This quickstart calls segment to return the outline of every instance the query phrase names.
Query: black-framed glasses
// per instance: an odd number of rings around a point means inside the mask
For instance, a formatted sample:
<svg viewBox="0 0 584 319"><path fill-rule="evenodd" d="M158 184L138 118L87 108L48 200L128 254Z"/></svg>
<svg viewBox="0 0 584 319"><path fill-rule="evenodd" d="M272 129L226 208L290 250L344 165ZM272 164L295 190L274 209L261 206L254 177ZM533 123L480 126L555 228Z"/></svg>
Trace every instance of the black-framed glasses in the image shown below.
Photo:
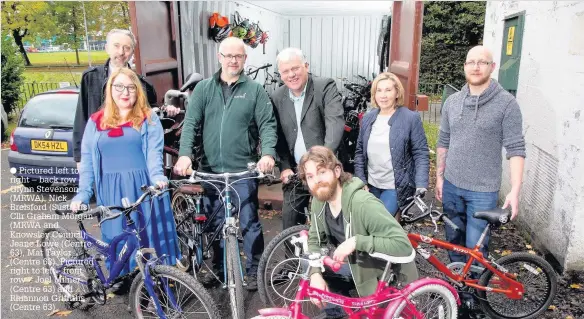
<svg viewBox="0 0 584 319"><path fill-rule="evenodd" d="M242 54L234 55L229 54L225 55L222 53L220 53L223 57L229 60L232 60L234 58L239 61L243 60L243 58L247 55Z"/></svg>
<svg viewBox="0 0 584 319"><path fill-rule="evenodd" d="M112 86L116 91L120 92L124 92L125 89L127 89L129 93L135 93L136 91L136 86L132 84L132 85L125 86L122 84L113 84Z"/></svg>
<svg viewBox="0 0 584 319"><path fill-rule="evenodd" d="M465 66L469 66L474 67L477 65L479 65L481 67L487 66L494 62L484 61L468 61L464 63Z"/></svg>

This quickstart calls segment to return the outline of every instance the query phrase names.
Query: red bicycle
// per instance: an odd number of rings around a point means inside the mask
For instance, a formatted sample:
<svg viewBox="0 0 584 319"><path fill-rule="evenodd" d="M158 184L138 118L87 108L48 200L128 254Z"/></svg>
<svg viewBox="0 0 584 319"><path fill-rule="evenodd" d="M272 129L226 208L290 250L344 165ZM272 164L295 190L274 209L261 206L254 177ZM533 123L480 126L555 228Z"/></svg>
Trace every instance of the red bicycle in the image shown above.
<svg viewBox="0 0 584 319"><path fill-rule="evenodd" d="M409 257L394 257L379 253L369 254L373 257L387 261L383 275L378 284L376 291L370 296L359 298L352 298L311 287L309 283L309 275L310 267L318 267L324 269L324 265L336 272L341 268L341 264L333 260L324 252L307 255L308 259L300 258L292 258L300 261L296 274L302 272L298 289L295 297L287 307L281 308L268 308L259 310L260 316L254 318L289 318L300 319L311 318L303 313L302 303L311 302L306 298L310 298L340 306L347 314L349 319L366 318L413 318L420 319L425 318L456 319L458 314L457 306L460 304L455 289L443 280L426 278L417 280L399 289L389 284L396 283L397 276L392 271L391 265L395 263L407 263L413 261L415 257L415 251ZM301 231L299 236L292 239L291 243L297 246L297 254L301 248L304 252L308 251L307 243L308 231ZM289 259L281 262L288 263ZM301 244L300 248L297 244Z"/></svg>
<svg viewBox="0 0 584 319"><path fill-rule="evenodd" d="M415 233L409 233L408 237L418 254L448 278L459 291L472 294L477 298L483 311L491 318L537 318L548 309L555 296L557 287L557 276L550 264L541 257L527 253L513 253L496 260L492 256L488 259L484 258L480 250L486 236L492 228L507 224L510 220L510 212L498 208L490 211L481 211L474 214L475 218L486 220L488 223L475 247L471 249ZM403 209L401 220L402 224L411 224L430 216L436 230L440 220L457 232L460 228L444 214L427 206L419 196L415 196L409 205ZM466 255L469 260L465 263L457 262L446 265L432 254L432 250L422 246L432 246ZM422 213L416 217L408 213L413 204L417 206ZM481 274L479 279L473 278L472 273ZM484 267L472 265L478 263Z"/></svg>

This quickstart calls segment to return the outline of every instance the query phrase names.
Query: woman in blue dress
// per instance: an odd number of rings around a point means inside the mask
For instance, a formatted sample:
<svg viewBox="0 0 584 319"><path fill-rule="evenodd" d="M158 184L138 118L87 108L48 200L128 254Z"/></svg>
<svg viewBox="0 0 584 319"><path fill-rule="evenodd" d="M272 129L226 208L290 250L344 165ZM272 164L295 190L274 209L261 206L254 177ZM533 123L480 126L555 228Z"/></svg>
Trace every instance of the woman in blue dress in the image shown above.
<svg viewBox="0 0 584 319"><path fill-rule="evenodd" d="M82 140L82 153L78 194L72 199L71 209L75 211L83 204L88 204L95 184L97 204L107 206L115 205L122 206L122 198L126 197L132 202L136 201L143 192L139 189L143 185L156 185L164 189L168 182L163 173L163 129L157 115L151 112L146 96L137 75L129 68L122 68L111 75L106 86L106 97L101 110L93 114L87 123ZM165 264L175 265L177 259L181 258L178 246L178 239L168 193L164 195L144 202L137 213L133 213L132 217L142 236L147 238L150 248L154 248L158 256L166 255ZM107 243L123 232L124 216L104 222L101 227L102 240ZM121 274L126 274L137 267L134 253ZM106 263L109 271L114 261L109 259ZM121 242L117 248L117 256L125 243ZM123 287L131 283L129 278Z"/></svg>

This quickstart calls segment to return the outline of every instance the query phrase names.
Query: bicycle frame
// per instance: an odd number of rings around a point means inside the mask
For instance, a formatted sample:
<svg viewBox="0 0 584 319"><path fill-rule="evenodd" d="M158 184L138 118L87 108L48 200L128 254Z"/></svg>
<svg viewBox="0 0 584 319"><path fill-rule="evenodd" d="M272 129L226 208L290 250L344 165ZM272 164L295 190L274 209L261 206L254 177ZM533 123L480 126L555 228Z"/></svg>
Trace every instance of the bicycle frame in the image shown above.
<svg viewBox="0 0 584 319"><path fill-rule="evenodd" d="M127 208L119 207L109 207L109 209L122 211L126 219L126 223L123 226L123 232L112 240L109 245L89 234L84 227L82 220L77 220L78 225L85 249L95 246L98 253L111 260L115 260L112 266L112 270L107 278L105 276L98 262L103 259L100 257L91 256L85 259L81 259L65 260L60 267L56 268L54 275L61 275L88 287L89 282L63 272L63 269L68 266L79 265L92 265L96 271L98 278L103 284L106 289L111 288L112 285L120 281L124 276L119 275L133 253L137 249L136 258L139 269L143 274L145 286L154 304L156 311L160 318L166 318L159 300L154 289L154 281L150 272L151 267L161 263L161 259L157 258L155 250L151 248L145 248L148 244L139 235L134 222L130 217L130 213L133 209L126 213ZM173 307L179 311L182 311L174 295L171 291L169 285L165 283L165 290ZM125 243L116 260L116 248L118 244L125 241ZM146 261L146 266L143 261L145 255L154 256ZM68 298L72 297L70 293L65 290L64 291ZM127 275L131 275L139 270L136 270Z"/></svg>
<svg viewBox="0 0 584 319"><path fill-rule="evenodd" d="M391 319L398 308L404 301L408 304L401 314L404 318L423 319L424 317L406 297L416 289L424 285L437 284L448 288L456 298L458 295L456 290L451 286L438 279L432 278L426 278L417 280L407 285L401 290L389 285L388 281L382 279L388 278L389 274L390 264L387 264L384 274L378 284L375 293L369 296L360 298L355 298L347 297L311 287L308 278L308 272L301 276L298 290L294 301L286 308L274 308L260 309L259 312L261 316L287 316L294 319L308 319L309 317L301 313L301 302L310 302L304 301L306 297L317 299L321 301L328 302L341 306L350 319L371 318L384 318ZM460 304L460 300L457 298L457 303ZM388 306L383 307L384 303Z"/></svg>
<svg viewBox="0 0 584 319"><path fill-rule="evenodd" d="M230 182L232 176L226 175L222 181L215 180L203 181L207 183L221 182L224 186L222 191L217 188L219 192L224 194L222 203L214 209L213 213L207 219L199 229L194 229L191 240L195 242L195 253L197 257L196 263L199 268L203 262L203 253L209 251L216 238L221 234L221 244L225 248L225 239L229 233L237 236L238 224L238 220L237 216L232 216L232 209L231 192L230 188L233 183L237 183L240 179ZM203 247L202 238L202 234L207 233L211 227L215 227L207 243L206 247ZM227 281L227 265L226 260L227 256L227 252L224 248L223 255L224 279L225 284ZM221 210L222 207L225 217L217 227L214 224L215 219ZM195 205L195 213L199 214L201 211L200 202L201 198L197 198ZM177 229L189 219L188 215L181 223L177 224ZM243 278L243 267L240 260L239 264L240 272ZM239 255L239 247L237 247L237 255ZM228 287L224 284L223 288Z"/></svg>
<svg viewBox="0 0 584 319"><path fill-rule="evenodd" d="M484 232L476 246L472 249L456 245L422 235L409 232L408 237L412 245L417 252L419 254L441 272L456 283L457 287L468 286L480 290L505 294L508 298L517 300L522 299L524 292L524 285L516 281L516 277L505 269L499 266L493 267L489 261L483 257L480 248L486 232L488 231L490 226L488 224ZM419 246L422 242L433 246L463 254L469 257L463 269L461 274L455 274L430 252ZM478 280L467 278L472 265L476 261L495 274L500 279L495 281L500 288L485 287L478 284Z"/></svg>

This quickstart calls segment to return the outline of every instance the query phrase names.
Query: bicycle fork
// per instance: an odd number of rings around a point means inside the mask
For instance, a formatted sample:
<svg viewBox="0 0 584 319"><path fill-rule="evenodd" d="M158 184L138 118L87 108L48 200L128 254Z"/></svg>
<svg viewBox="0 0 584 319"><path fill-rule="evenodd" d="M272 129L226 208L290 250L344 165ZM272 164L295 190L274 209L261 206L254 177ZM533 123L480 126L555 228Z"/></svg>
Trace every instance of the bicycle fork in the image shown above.
<svg viewBox="0 0 584 319"><path fill-rule="evenodd" d="M152 267L159 263L159 259L156 255L155 249L151 248L142 248L137 251L136 256L136 260L139 268L143 275L144 284L152 302L153 302L157 315L162 319L167 319L162 308L159 297L156 293L155 288L155 282L150 271ZM162 289L161 289L168 297L169 304L179 313L183 313L172 291L166 278L161 279ZM143 262L145 254L150 254L151 258L150 257L144 266ZM165 258L164 254L161 258Z"/></svg>
<svg viewBox="0 0 584 319"><path fill-rule="evenodd" d="M238 228L236 224L236 219L233 217L227 217L224 224L223 233L223 254L224 276L224 281L223 290L229 286L235 283L228 283L228 279L227 258L227 249L226 240L227 236L233 235L235 239L236 243L236 249L235 253L239 258L240 254L239 243L237 239L237 232ZM241 261L237 264L239 264L239 270L242 278L244 278L243 267ZM244 280L243 285L244 286L248 285Z"/></svg>

